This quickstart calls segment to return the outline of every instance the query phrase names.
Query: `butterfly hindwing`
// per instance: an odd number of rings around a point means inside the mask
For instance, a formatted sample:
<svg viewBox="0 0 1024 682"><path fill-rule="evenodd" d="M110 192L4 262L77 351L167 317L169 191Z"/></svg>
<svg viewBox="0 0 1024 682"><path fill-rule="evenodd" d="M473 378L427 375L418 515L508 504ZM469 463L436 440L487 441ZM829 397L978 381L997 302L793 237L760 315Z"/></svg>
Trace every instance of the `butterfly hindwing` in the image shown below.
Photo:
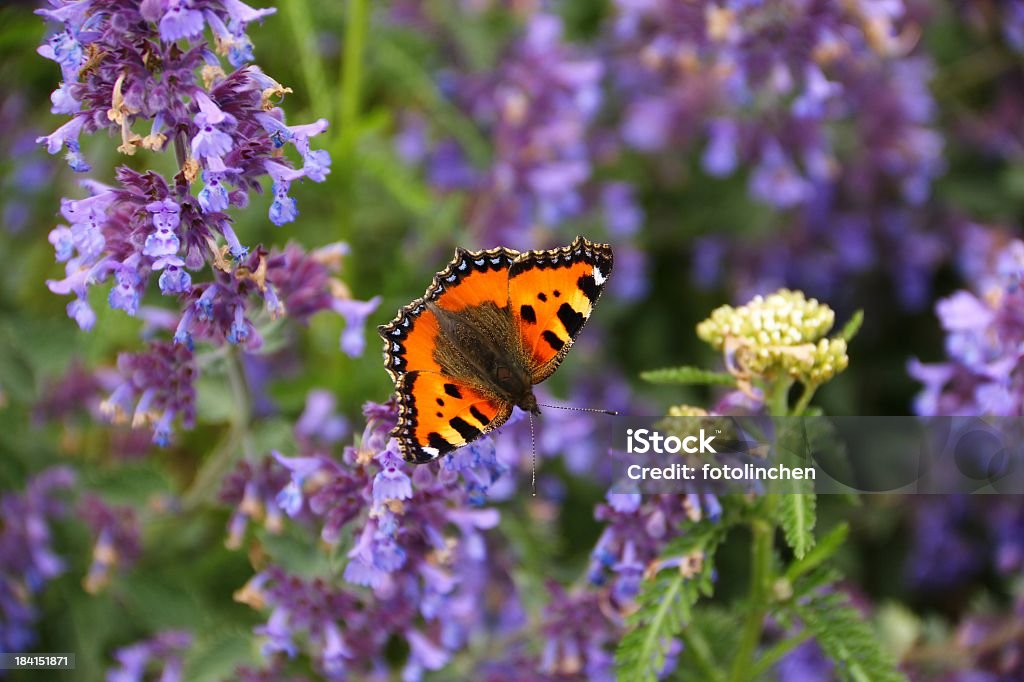
<svg viewBox="0 0 1024 682"><path fill-rule="evenodd" d="M385 367L395 382L403 374L414 371L442 372L433 354L437 346L438 320L428 304L433 304L451 312L493 301L498 308L504 308L508 302L508 278L510 266L520 254L513 250L500 247L484 251L457 250L454 258L445 269L437 273L423 297L414 301L400 310L395 320L378 328L385 341Z"/></svg>
<svg viewBox="0 0 1024 682"><path fill-rule="evenodd" d="M431 461L502 425L511 414L512 406L464 382L439 373L418 371L402 374L396 385L399 407L399 420L393 435L398 439L403 455L408 461L420 463Z"/></svg>
<svg viewBox="0 0 1024 682"><path fill-rule="evenodd" d="M577 337L592 311L612 270L613 258L609 245L592 243L579 236L570 246L546 251L533 251L521 254L511 266L509 272L509 304L521 335L522 349L531 370L533 383L541 382L553 373Z"/></svg>

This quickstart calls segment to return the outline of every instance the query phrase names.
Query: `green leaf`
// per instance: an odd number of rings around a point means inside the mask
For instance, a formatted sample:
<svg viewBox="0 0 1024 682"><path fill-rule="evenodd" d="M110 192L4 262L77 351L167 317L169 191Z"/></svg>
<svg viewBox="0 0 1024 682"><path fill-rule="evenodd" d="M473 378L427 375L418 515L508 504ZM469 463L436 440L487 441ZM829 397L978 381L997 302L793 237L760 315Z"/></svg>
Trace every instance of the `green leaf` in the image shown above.
<svg viewBox="0 0 1024 682"><path fill-rule="evenodd" d="M814 545L815 539L813 532L816 521L816 498L813 481L806 479L787 481L779 503L776 507L777 518L783 529L786 541L798 559L802 559ZM793 467L802 467L811 464L811 454L806 432L802 427L802 423L796 424L788 423L781 428L776 445L776 450L781 464Z"/></svg>
<svg viewBox="0 0 1024 682"><path fill-rule="evenodd" d="M640 376L644 380L652 383L665 384L692 384L736 386L736 380L732 375L722 372L716 372L690 366L681 366L672 368L664 368L642 372Z"/></svg>
<svg viewBox="0 0 1024 682"><path fill-rule="evenodd" d="M704 522L687 527L684 535L666 548L664 558L684 556L699 551L704 555L697 571L688 577L675 568L663 570L644 583L637 598L637 610L627 617L626 623L629 630L620 642L616 654L617 673L620 679L654 681L664 666L667 651L672 639L678 636L691 618L692 608L701 595L710 596L713 590L712 575L714 553L724 534L724 523Z"/></svg>
<svg viewBox="0 0 1024 682"><path fill-rule="evenodd" d="M844 339L849 344L859 331L862 325L864 317L863 310L857 310L853 315L846 323L843 327L840 333L840 337Z"/></svg>
<svg viewBox="0 0 1024 682"><path fill-rule="evenodd" d="M847 523L840 523L819 540L814 548L797 561L790 565L786 571L785 578L791 582L819 566L834 554L847 538L849 527Z"/></svg>
<svg viewBox="0 0 1024 682"><path fill-rule="evenodd" d="M196 682L212 682L216 680L231 679L236 668L241 665L258 663L259 658L251 636L242 630L217 629L199 637L195 645L189 648L186 655L185 664L186 679Z"/></svg>
<svg viewBox="0 0 1024 682"><path fill-rule="evenodd" d="M797 559L803 559L814 545L815 540L813 530L816 520L816 495L812 493L793 493L783 495L779 508L780 520L787 543L792 549Z"/></svg>
<svg viewBox="0 0 1024 682"><path fill-rule="evenodd" d="M906 677L896 669L895 663L879 641L872 627L864 621L857 609L850 604L846 594L838 592L819 593L809 599L791 601L789 608L804 625L805 629L814 637L825 654L837 663L836 672L841 679L856 682L904 682Z"/></svg>

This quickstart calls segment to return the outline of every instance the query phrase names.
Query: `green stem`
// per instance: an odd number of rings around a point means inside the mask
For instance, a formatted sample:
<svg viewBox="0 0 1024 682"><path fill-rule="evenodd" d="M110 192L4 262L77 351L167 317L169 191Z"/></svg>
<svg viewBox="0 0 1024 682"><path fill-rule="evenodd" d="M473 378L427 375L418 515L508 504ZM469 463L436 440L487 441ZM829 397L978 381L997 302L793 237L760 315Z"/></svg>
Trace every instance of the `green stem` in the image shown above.
<svg viewBox="0 0 1024 682"><path fill-rule="evenodd" d="M344 238L351 234L352 200L354 194L355 160L355 148L359 135L365 43L368 29L369 0L349 0L345 30L345 40L338 105L339 142L337 167L341 178L341 188L340 197L343 204L339 216Z"/></svg>
<svg viewBox="0 0 1024 682"><path fill-rule="evenodd" d="M317 42L308 0L287 0L282 8L290 26L297 49L300 67L302 71L310 104L314 112L326 112L330 111L329 89L326 76L321 59L317 52Z"/></svg>
<svg viewBox="0 0 1024 682"><path fill-rule="evenodd" d="M254 455L250 433L251 409L251 397L242 362L241 352L233 348L226 360L226 369L234 408L228 432L220 443L202 465L189 488L183 496L183 505L186 510L191 510L214 497L224 477L228 472L240 453L251 459Z"/></svg>
<svg viewBox="0 0 1024 682"><path fill-rule="evenodd" d="M788 401L789 388L792 386L793 380L788 377L782 377L770 382L768 388L766 396L766 403L771 416L785 416L789 414Z"/></svg>
<svg viewBox="0 0 1024 682"><path fill-rule="evenodd" d="M754 679L752 675L752 668L758 645L761 639L764 619L768 611L773 564L772 564L775 529L774 523L770 520L773 516L773 496L765 496L762 512L750 523L753 536L751 551L751 578L748 601L748 612L742 628L740 640L730 677L731 682L743 682Z"/></svg>
<svg viewBox="0 0 1024 682"><path fill-rule="evenodd" d="M814 395L819 385L815 383L810 383L803 386L802 394L792 412L793 416L802 416Z"/></svg>
<svg viewBox="0 0 1024 682"><path fill-rule="evenodd" d="M758 679L780 660L797 647L811 638L810 632L804 630L786 639L773 647L759 660L751 666L750 675L750 679Z"/></svg>
<svg viewBox="0 0 1024 682"><path fill-rule="evenodd" d="M723 679L722 672L713 662L709 644L700 631L694 627L688 626L681 631L680 636L684 644L685 650L689 652L695 663L701 670L704 679L717 682Z"/></svg>

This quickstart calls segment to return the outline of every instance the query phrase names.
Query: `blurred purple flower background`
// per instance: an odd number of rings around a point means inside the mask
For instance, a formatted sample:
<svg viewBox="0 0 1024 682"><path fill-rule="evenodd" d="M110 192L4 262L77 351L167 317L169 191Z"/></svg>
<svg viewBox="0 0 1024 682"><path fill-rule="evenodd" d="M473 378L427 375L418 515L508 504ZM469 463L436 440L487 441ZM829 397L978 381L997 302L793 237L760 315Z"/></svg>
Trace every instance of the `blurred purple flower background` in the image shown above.
<svg viewBox="0 0 1024 682"><path fill-rule="evenodd" d="M43 0L0 7L6 90L0 98L0 248L6 256L0 281L0 650L76 652L83 680L606 680L631 678L623 651L637 632L651 632L647 679L749 679L727 662L756 659L760 680L874 679L844 662L807 605L840 598L899 672L892 679L1001 682L1024 679L1024 506L1018 496L867 498L857 508L831 495L817 499L818 536L850 526L825 565L806 567L772 526L767 548L773 579L763 590L749 577L763 499L753 496L611 494L608 415L547 408L534 423L517 410L504 428L428 466L406 464L390 434L398 415L373 328L422 292L455 248L549 248L583 235L614 245L616 266L607 294L558 374L536 390L539 402L633 414L767 414L772 406L752 387L652 386L637 379L645 369L686 364L719 371L723 360L698 343L693 326L719 305L788 287L833 306L841 320L863 308L866 325L850 348L850 368L816 395L815 407L836 414L1023 416L1024 244L1024 5L1016 0L944 3L927 0L658 0L396 3L212 0ZM669 584L668 607L714 589L662 637L647 603ZM537 457L537 496L528 494Z"/></svg>

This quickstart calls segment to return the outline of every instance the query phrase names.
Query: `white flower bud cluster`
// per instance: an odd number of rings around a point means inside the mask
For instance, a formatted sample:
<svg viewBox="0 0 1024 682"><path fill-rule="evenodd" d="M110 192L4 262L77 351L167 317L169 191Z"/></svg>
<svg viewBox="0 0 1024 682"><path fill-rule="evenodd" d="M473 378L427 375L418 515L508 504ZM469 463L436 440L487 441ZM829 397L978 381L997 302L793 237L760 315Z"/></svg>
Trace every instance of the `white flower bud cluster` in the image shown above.
<svg viewBox="0 0 1024 682"><path fill-rule="evenodd" d="M835 322L835 313L830 307L813 299L807 299L802 292L782 289L766 297L758 296L742 307L722 306L713 311L711 316L697 325L697 336L718 350L725 351L732 372L745 375L774 376L784 374L806 383L823 383L848 367L847 343L841 338L824 338Z"/></svg>

